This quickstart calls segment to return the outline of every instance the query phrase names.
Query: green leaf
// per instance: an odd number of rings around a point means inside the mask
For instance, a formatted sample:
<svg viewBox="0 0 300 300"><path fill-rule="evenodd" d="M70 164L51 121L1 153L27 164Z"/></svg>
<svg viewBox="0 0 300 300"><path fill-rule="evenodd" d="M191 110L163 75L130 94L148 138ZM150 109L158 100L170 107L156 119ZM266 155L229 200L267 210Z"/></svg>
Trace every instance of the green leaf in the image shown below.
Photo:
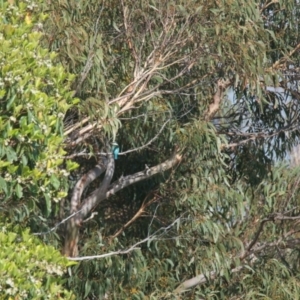
<svg viewBox="0 0 300 300"><path fill-rule="evenodd" d="M10 162L16 161L17 160L17 156L16 153L11 146L9 146L7 147L5 153L6 151L7 160Z"/></svg>
<svg viewBox="0 0 300 300"><path fill-rule="evenodd" d="M51 183L56 190L59 189L60 185L60 182L57 177L53 174L52 176L51 174L50 181Z"/></svg>
<svg viewBox="0 0 300 300"><path fill-rule="evenodd" d="M11 110L10 109L14 102L17 96L17 94L15 94L11 97L10 98L7 103L6 108L7 110Z"/></svg>
<svg viewBox="0 0 300 300"><path fill-rule="evenodd" d="M22 186L18 183L15 188L15 190L16 194L19 199L22 198L23 194L23 190Z"/></svg>
<svg viewBox="0 0 300 300"><path fill-rule="evenodd" d="M86 280L85 286L84 291L85 289L84 298L86 298L88 296L91 290L91 282L88 280Z"/></svg>
<svg viewBox="0 0 300 300"><path fill-rule="evenodd" d="M23 154L21 158L23 166L26 166L28 162L28 160L26 156L24 155Z"/></svg>
<svg viewBox="0 0 300 300"><path fill-rule="evenodd" d="M48 193L44 193L45 200L46 206L46 216L49 216L51 212L51 209L52 205L50 195Z"/></svg>
<svg viewBox="0 0 300 300"><path fill-rule="evenodd" d="M5 180L4 181L3 177L0 176L0 189L4 191L5 193L6 195L7 193L7 184Z"/></svg>

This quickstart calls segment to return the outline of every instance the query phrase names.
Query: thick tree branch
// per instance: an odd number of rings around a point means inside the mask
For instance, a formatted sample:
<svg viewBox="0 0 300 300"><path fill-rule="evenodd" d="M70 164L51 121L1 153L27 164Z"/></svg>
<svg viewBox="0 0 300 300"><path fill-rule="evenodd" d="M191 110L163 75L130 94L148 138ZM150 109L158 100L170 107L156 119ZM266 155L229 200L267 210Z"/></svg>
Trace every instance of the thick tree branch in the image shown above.
<svg viewBox="0 0 300 300"><path fill-rule="evenodd" d="M66 231L66 235L65 244L63 252L65 256L73 257L78 255L79 226L81 225L83 220L86 215L87 214L83 215L82 212L84 208L79 208L80 202L80 198L85 186L96 178L102 173L104 164L103 166L98 165L100 166L96 167L84 176L83 175L83 180L79 180L72 197L71 204L71 213L77 212L79 210L81 211L77 214L67 222ZM105 176L99 189L98 189L100 193L105 193L109 185L114 173L114 160L112 154L108 154L108 159Z"/></svg>
<svg viewBox="0 0 300 300"><path fill-rule="evenodd" d="M107 162L105 158L103 158L103 162L102 162L98 164L91 170L88 173L84 174L76 184L73 190L73 192L71 200L71 208L70 212L73 213L77 211L79 206L80 206L80 200L83 192L86 187L93 181L97 178L106 170L106 166Z"/></svg>
<svg viewBox="0 0 300 300"><path fill-rule="evenodd" d="M114 171L115 163L112 155L113 154L109 155L109 160L107 166L106 174L100 187L93 192L89 197L84 200L80 208L81 212L79 215L79 219L82 220L85 218L92 209L94 207L101 201L104 195L106 195L107 190L109 186L114 173Z"/></svg>
<svg viewBox="0 0 300 300"><path fill-rule="evenodd" d="M87 216L90 211L102 201L108 198L109 196L130 185L148 178L158 173L163 172L175 166L180 161L182 157L176 152L170 159L158 165L140 172L121 178L110 186L105 190L101 188L96 189L92 194L85 199L82 204L80 216L83 220Z"/></svg>
<svg viewBox="0 0 300 300"><path fill-rule="evenodd" d="M225 80L221 79L219 79L217 83L216 91L213 97L213 102L210 104L208 109L205 115L205 120L207 121L211 120L211 119L219 109L220 107L220 105L224 95L224 93L231 83L229 79Z"/></svg>

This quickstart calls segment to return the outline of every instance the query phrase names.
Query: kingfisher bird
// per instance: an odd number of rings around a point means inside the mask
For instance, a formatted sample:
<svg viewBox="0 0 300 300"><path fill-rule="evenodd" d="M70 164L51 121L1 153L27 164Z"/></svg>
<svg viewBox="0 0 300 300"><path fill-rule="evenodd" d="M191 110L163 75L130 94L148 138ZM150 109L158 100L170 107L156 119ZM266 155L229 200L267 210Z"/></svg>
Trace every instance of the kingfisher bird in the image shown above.
<svg viewBox="0 0 300 300"><path fill-rule="evenodd" d="M120 150L119 145L115 142L113 142L112 145L112 152L115 160L119 159L118 158L118 155Z"/></svg>

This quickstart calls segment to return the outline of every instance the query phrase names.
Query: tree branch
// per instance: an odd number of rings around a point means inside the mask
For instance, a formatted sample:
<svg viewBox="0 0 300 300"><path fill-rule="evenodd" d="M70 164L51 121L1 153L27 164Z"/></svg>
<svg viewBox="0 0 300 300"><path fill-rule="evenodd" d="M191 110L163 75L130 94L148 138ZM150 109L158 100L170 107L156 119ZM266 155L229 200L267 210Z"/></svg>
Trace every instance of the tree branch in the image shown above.
<svg viewBox="0 0 300 300"><path fill-rule="evenodd" d="M79 206L80 206L80 200L83 192L86 187L93 181L97 178L105 171L106 167L107 161L104 161L105 158L103 158L103 163L101 163L97 164L94 168L87 173L82 176L77 182L73 190L73 192L71 200L71 208L70 212L73 213L77 211Z"/></svg>
<svg viewBox="0 0 300 300"><path fill-rule="evenodd" d="M101 165L100 168L95 168L88 173L89 176L83 176L84 180L79 180L78 183L77 189L75 189L71 202L71 212L80 210L80 212L73 217L67 222L66 231L66 235L65 244L64 248L63 253L67 256L73 257L78 255L79 226L80 227L83 220L87 213L83 214L85 207L79 208L80 202L80 198L78 198L81 194L86 184L92 182L96 178L98 174L101 174L103 170ZM113 176L114 172L114 161L112 153L108 154L108 159L105 176L99 189L98 189L100 194L104 194L108 187Z"/></svg>
<svg viewBox="0 0 300 300"><path fill-rule="evenodd" d="M247 248L247 250L243 254L238 257L241 260L245 260L245 258L250 256L267 248L272 247L277 247L284 242L284 240L294 234L298 233L298 231L292 230L286 233L284 236L273 242L260 244L253 248L257 241L263 229L264 224L268 221L283 220L300 220L300 216L292 216L290 217L280 213L277 213L272 215L268 218L263 219L256 233L254 238ZM205 284L208 280L212 280L216 279L219 274L214 271L208 273L208 275L204 274L201 274L194 277L185 281L178 286L174 291L175 294L183 293L189 289L194 287L200 284ZM291 239L286 241L284 247L288 248L292 246L300 244L300 239L296 238L297 239ZM248 265L244 264L240 266L232 269L231 268L231 272L234 273L241 271L245 267Z"/></svg>
<svg viewBox="0 0 300 300"><path fill-rule="evenodd" d="M108 257L113 255L124 254L128 253L134 250L141 249L137 247L142 244L147 242L148 243L154 240L159 240L159 236L168 231L175 225L176 225L178 221L181 217L179 217L169 225L165 227L163 227L159 229L152 234L148 236L144 239L136 243L125 250L120 250L104 254L91 256L77 257L68 257L69 260L76 261L81 261L95 259Z"/></svg>
<svg viewBox="0 0 300 300"><path fill-rule="evenodd" d="M158 133L149 141L144 145L140 147L133 149L131 149L127 151L120 153L120 155L125 155L129 153L139 151L147 147L157 139L164 129L167 124L171 119L168 119L162 126Z"/></svg>
<svg viewBox="0 0 300 300"><path fill-rule="evenodd" d="M209 275L201 274L196 276L190 279L185 281L176 288L173 293L178 294L182 293L193 287L197 286L197 285L206 283L208 280L212 280L216 279L219 275L217 272L213 271L208 274ZM231 269L231 273L236 273L240 271L244 268L244 266L241 266Z"/></svg>
<svg viewBox="0 0 300 300"><path fill-rule="evenodd" d="M155 198L147 202L143 202L142 206L140 208L132 218L124 225L110 238L111 240L115 238L119 235L128 227L144 213L146 208L154 202L157 200Z"/></svg>
<svg viewBox="0 0 300 300"><path fill-rule="evenodd" d="M121 178L114 183L105 190L101 187L97 189L89 196L84 200L81 207L81 211L80 215L81 219L84 219L92 209L96 206L102 201L108 198L109 196L114 194L120 190L132 184L143 180L149 178L154 175L158 173L163 172L171 168L177 164L181 160L182 156L177 153L175 153L170 159L158 165L140 172L130 175Z"/></svg>
<svg viewBox="0 0 300 300"><path fill-rule="evenodd" d="M235 136L243 136L245 137L250 136L250 137L235 143L223 144L221 146L222 149L231 148L237 147L245 144L251 141L253 141L260 138L270 138L275 136L283 132L292 132L298 130L299 130L299 125L297 124L292 126L287 126L271 134L266 134L262 132L256 133L255 134L251 133L235 133L237 132L229 133L223 133L225 134Z"/></svg>
<svg viewBox="0 0 300 300"><path fill-rule="evenodd" d="M216 92L213 97L213 101L209 106L209 107L205 115L205 120L208 121L213 117L218 110L222 101L225 90L229 87L231 83L229 79L225 80L221 79L219 79L217 83Z"/></svg>

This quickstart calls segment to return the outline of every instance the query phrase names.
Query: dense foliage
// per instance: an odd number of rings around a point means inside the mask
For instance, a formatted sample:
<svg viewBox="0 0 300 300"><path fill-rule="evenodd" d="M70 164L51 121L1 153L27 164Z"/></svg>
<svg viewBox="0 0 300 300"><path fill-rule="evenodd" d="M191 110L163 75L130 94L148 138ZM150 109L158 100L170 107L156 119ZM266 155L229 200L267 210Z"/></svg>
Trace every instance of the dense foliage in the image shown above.
<svg viewBox="0 0 300 300"><path fill-rule="evenodd" d="M32 230L41 230L44 218L49 216L52 210L52 205L67 195L68 185L66 178L67 170L60 167L63 161L60 157L65 153L61 145L63 141L63 120L66 112L75 101L68 87L73 77L65 72L62 66L52 64L56 55L39 46L41 34L36 31L45 19L45 15L40 12L37 15L37 3L21 2L13 4L6 1L0 1L0 62L1 66L0 73L0 195L1 199L0 206L1 213L0 218L2 231L0 235L1 252L0 257L0 289L1 299L69 299L72 295L62 287L62 275L70 263L61 257L60 253L52 247L41 244L37 239L29 235L28 231L23 228L30 225ZM19 224L23 227L9 226L10 223Z"/></svg>
<svg viewBox="0 0 300 300"><path fill-rule="evenodd" d="M130 1L123 0L103 1L84 1L50 0L36 7L43 22L34 28L33 15L27 5L22 18L15 21L23 20L24 30L40 31L28 34L36 43L31 49L41 49L42 62L51 57L51 65L46 66L30 54L28 60L10 50L4 53L3 62L13 68L14 59L24 79L6 85L2 97L2 123L9 122L11 129L2 125L3 143L8 143L2 160L3 168L1 186L6 214L35 232L52 231L41 235L43 240L61 249L70 260L83 260L69 270L65 286L79 299L299 299L299 168L284 163L287 154L299 140L298 54L299 50L299 4L293 0L265 1L248 0ZM111 152L111 142L118 142L122 153L115 161ZM22 38L11 36L11 44L26 49ZM22 219L16 213L15 203L21 203L26 211ZM81 99L79 106L72 106L74 94ZM61 66L77 76L73 82ZM25 92L13 94L20 85ZM26 71L31 74L30 81L26 80ZM27 108L28 102L33 104L36 109ZM12 157L6 152L13 150L16 154ZM4 172L13 177L6 181ZM10 32L7 23L2 31ZM27 142L35 139L34 147ZM19 34L15 28L11 34Z"/></svg>
<svg viewBox="0 0 300 300"><path fill-rule="evenodd" d="M66 258L62 258L61 254L52 247L43 245L38 239L31 236L28 231L21 231L17 228L8 228L2 224L2 230L0 234L1 249L0 258L0 287L1 299L73 299L72 294L63 288L61 278L67 266L71 265Z"/></svg>
<svg viewBox="0 0 300 300"><path fill-rule="evenodd" d="M39 46L40 33L36 31L38 26L42 26L41 22L46 18L43 14L32 14L38 5L20 2L18 6L3 2L1 6L1 25L0 29L2 41L0 47L1 74L0 81L1 115L0 124L1 128L0 151L0 172L1 196L3 200L1 204L1 210L21 221L27 217L27 213L37 207L42 210L45 215L49 216L51 209L51 204L53 200L57 202L66 195L67 187L65 170L59 167L62 163L61 157L64 153L61 146L63 139L63 120L66 112L72 102L72 92L68 91L68 86L73 78L64 71L62 66L53 65L55 54ZM34 19L36 28L32 23Z"/></svg>

